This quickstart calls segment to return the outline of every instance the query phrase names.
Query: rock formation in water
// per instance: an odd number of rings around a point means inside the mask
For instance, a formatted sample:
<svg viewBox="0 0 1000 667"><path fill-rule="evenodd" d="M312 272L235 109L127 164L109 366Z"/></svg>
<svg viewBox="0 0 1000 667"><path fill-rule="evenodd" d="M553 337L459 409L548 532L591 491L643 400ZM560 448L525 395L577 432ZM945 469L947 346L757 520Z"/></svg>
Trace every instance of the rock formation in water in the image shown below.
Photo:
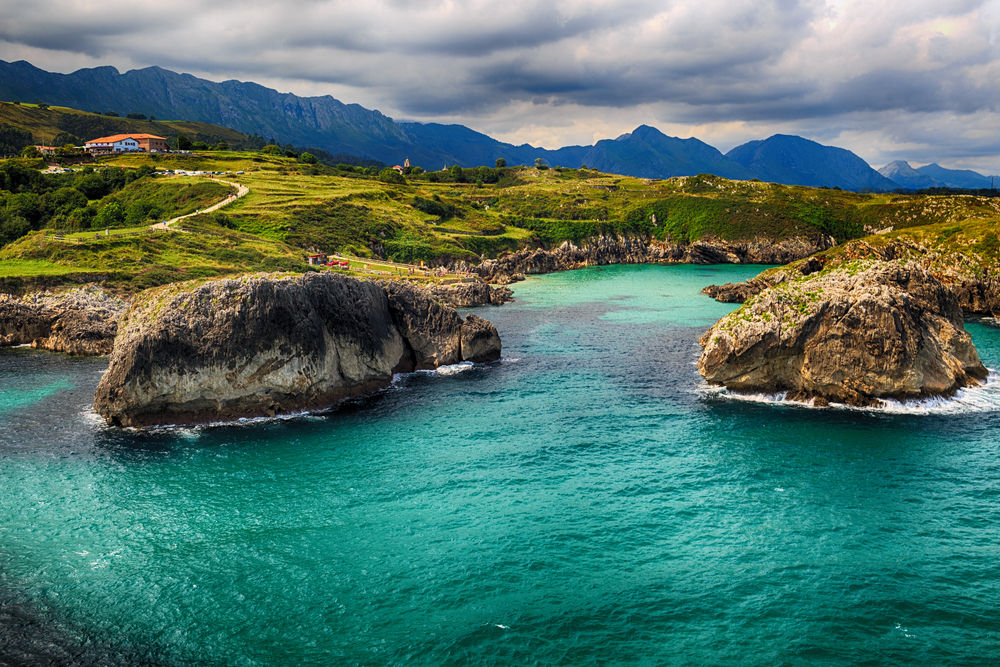
<svg viewBox="0 0 1000 667"><path fill-rule="evenodd" d="M51 292L34 293L19 297L0 293L0 346L30 344L34 347L76 355L101 355L110 353L116 332L118 320L128 306L125 301L95 286L55 293Z"/></svg>
<svg viewBox="0 0 1000 667"><path fill-rule="evenodd" d="M915 263L869 261L852 263L784 282L759 294L708 330L699 341L704 349L697 366L707 381L741 392L788 392L788 399L843 403L860 406L880 405L882 397L902 399L951 394L960 387L976 384L988 375L963 325L962 312L956 294Z"/></svg>
<svg viewBox="0 0 1000 667"><path fill-rule="evenodd" d="M398 284L378 284L320 272L299 277L248 277L210 282L196 287L168 286L142 294L122 320L109 365L95 394L95 409L112 425L133 426L208 422L328 407L342 399L366 394L388 385L393 374L465 361L487 362L500 357L500 340L493 325L471 314L465 321L452 309L442 305L417 288Z"/></svg>
<svg viewBox="0 0 1000 667"><path fill-rule="evenodd" d="M525 249L497 259L485 260L472 270L489 282L504 284L511 282L520 274L540 274L598 265L684 263L705 264L738 263L786 264L833 246L835 242L832 237L820 236L813 238L795 237L776 241L771 239L756 239L748 241L730 241L719 239L705 239L691 243L676 243L631 237L601 236L578 246L567 241L553 250Z"/></svg>
<svg viewBox="0 0 1000 667"><path fill-rule="evenodd" d="M512 291L505 286L495 287L484 282L477 281L438 285L434 283L425 288L435 298L445 304L457 308L468 308L486 305L500 305L513 300Z"/></svg>

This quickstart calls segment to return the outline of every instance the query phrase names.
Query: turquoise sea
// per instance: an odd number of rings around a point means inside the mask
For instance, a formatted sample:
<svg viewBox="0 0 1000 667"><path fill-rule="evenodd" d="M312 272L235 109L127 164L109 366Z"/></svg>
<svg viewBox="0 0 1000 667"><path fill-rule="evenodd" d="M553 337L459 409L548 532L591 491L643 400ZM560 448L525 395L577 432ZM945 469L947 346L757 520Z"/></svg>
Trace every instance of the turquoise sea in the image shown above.
<svg viewBox="0 0 1000 667"><path fill-rule="evenodd" d="M105 428L88 407L106 359L75 359L21 348L0 351L0 663L284 665L289 664L563 664L995 664L1000 661L1000 392L993 383L951 401L873 411L795 407L767 400L738 400L704 389L695 367L700 333L731 308L698 294L703 285L747 278L761 267L622 266L587 269L529 279L515 286L516 303L476 311L496 323L504 341L504 359L496 364L401 376L390 390L324 414L227 426L128 432ZM1000 329L968 324L987 367L1000 368Z"/></svg>

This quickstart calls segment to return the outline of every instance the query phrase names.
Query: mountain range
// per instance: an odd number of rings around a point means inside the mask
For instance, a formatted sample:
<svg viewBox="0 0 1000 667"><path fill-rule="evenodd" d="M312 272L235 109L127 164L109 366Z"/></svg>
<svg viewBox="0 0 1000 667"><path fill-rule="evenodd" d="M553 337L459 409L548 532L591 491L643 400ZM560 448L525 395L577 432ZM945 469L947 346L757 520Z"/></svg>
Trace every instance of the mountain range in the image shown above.
<svg viewBox="0 0 1000 667"><path fill-rule="evenodd" d="M886 165L878 170L881 175L897 183L903 188L912 190L942 187L968 189L991 189L1000 182L1000 178L993 176L986 176L971 170L960 170L948 169L934 163L917 168L913 168L907 161L897 160Z"/></svg>
<svg viewBox="0 0 1000 667"><path fill-rule="evenodd" d="M935 164L914 170L904 162L894 162L877 172L857 155L843 148L825 146L801 137L780 134L743 144L725 154L699 139L671 137L646 124L614 139L602 140L591 146L569 146L553 150L501 142L465 126L396 121L378 111L340 101L330 96L303 97L270 89L255 83L231 80L218 83L154 66L122 73L110 66L82 69L69 74L47 72L25 61L9 62L0 60L0 100L40 102L99 112L134 113L212 123L248 133L277 138L281 142L380 161L387 164L401 163L405 158L430 170L454 164L465 166L491 165L499 157L511 164L530 164L539 158L553 166L579 167L583 165L606 172L653 178L710 173L733 179L758 179L778 183L859 190L936 187L942 184L952 187L990 187L990 178L971 171L947 170Z"/></svg>

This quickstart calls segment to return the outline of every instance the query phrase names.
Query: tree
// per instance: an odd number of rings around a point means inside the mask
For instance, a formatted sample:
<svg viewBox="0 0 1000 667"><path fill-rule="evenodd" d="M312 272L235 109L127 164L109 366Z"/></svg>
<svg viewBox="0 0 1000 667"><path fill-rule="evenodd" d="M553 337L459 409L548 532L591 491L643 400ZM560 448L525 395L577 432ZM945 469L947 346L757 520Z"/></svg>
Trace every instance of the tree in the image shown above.
<svg viewBox="0 0 1000 667"><path fill-rule="evenodd" d="M97 229L119 226L125 219L125 212L119 203L112 201L100 209L91 226Z"/></svg>
<svg viewBox="0 0 1000 667"><path fill-rule="evenodd" d="M458 165L454 165L449 168L449 176L451 181L458 183L465 182L464 173L462 168Z"/></svg>
<svg viewBox="0 0 1000 667"><path fill-rule="evenodd" d="M178 150L191 150L191 141L186 135L182 134L178 134L176 140L177 138L177 146Z"/></svg>
<svg viewBox="0 0 1000 667"><path fill-rule="evenodd" d="M52 145L55 146L68 146L66 145L78 146L83 143L78 136L68 132L62 131L55 135Z"/></svg>
<svg viewBox="0 0 1000 667"><path fill-rule="evenodd" d="M4 217L0 223L0 246L23 236L31 230L30 224L23 218L16 216Z"/></svg>
<svg viewBox="0 0 1000 667"><path fill-rule="evenodd" d="M81 192L75 188L71 187L63 187L49 193L45 197L47 207L51 209L57 214L67 215L78 208L87 206L87 197Z"/></svg>
<svg viewBox="0 0 1000 667"><path fill-rule="evenodd" d="M535 168L541 170L548 169L548 167L544 162L543 158L539 157L534 159Z"/></svg>
<svg viewBox="0 0 1000 667"><path fill-rule="evenodd" d="M224 141L219 141L215 146L215 150L223 151L229 149L229 147L228 143Z"/></svg>
<svg viewBox="0 0 1000 667"><path fill-rule="evenodd" d="M76 179L74 183L74 187L84 194L90 200L98 199L109 193L108 183L98 174L92 172L90 173L85 173Z"/></svg>
<svg viewBox="0 0 1000 667"><path fill-rule="evenodd" d="M42 157L36 146L32 145L24 147L21 151L21 156L25 158L37 158Z"/></svg>
<svg viewBox="0 0 1000 667"><path fill-rule="evenodd" d="M209 148L208 143L201 141L195 141L191 143L191 150L208 150Z"/></svg>
<svg viewBox="0 0 1000 667"><path fill-rule="evenodd" d="M386 183L397 184L403 184L406 182L402 174L394 169L388 167L381 170L378 174L378 180Z"/></svg>
<svg viewBox="0 0 1000 667"><path fill-rule="evenodd" d="M480 166L475 168L473 173L478 185L482 186L482 183L495 183L498 179L498 175L497 171L485 166Z"/></svg>
<svg viewBox="0 0 1000 667"><path fill-rule="evenodd" d="M9 155L18 155L24 147L34 143L32 132L7 124L0 124L0 156Z"/></svg>
<svg viewBox="0 0 1000 667"><path fill-rule="evenodd" d="M284 151L279 145L273 144L268 144L262 147L260 151L262 154L275 155L282 155Z"/></svg>
<svg viewBox="0 0 1000 667"><path fill-rule="evenodd" d="M306 164L316 164L318 161L315 155L311 153L307 152L303 152L299 157L299 161Z"/></svg>
<svg viewBox="0 0 1000 667"><path fill-rule="evenodd" d="M507 164L505 159L503 158L497 158L495 161L495 168L500 169L506 167Z"/></svg>

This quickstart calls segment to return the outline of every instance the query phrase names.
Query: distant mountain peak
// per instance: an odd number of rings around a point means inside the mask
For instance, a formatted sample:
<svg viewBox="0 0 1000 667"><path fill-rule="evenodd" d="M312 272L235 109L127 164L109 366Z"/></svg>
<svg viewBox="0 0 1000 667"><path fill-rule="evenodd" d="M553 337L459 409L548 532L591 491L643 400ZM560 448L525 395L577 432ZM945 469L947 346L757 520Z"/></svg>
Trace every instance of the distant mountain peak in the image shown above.
<svg viewBox="0 0 1000 667"><path fill-rule="evenodd" d="M765 140L750 141L724 154L696 137L677 139L646 123L614 139L601 140L590 146L568 146L554 150L501 142L462 125L397 122L380 112L325 96L304 97L279 92L256 83L231 80L218 83L154 66L121 73L112 65L80 70L68 75L46 72L22 60L12 64L0 60L0 99L42 100L48 103L87 110L135 113L213 123L304 147L310 147L394 164L409 156L412 163L435 169L440 164L491 165L500 157L510 164L530 164L538 157L553 166L577 167L582 164L603 171L655 179L709 173L733 179L757 178L781 183L877 190L895 189L898 185L876 171L852 152L794 135L777 133ZM917 170L944 171L936 163ZM972 172L961 172L962 177L980 176Z"/></svg>
<svg viewBox="0 0 1000 667"><path fill-rule="evenodd" d="M759 175L762 180L815 187L841 187L853 190L892 190L898 188L897 184L876 171L861 158L852 152L842 148L824 145L796 135L776 134L763 141L752 141L732 149L726 156Z"/></svg>

